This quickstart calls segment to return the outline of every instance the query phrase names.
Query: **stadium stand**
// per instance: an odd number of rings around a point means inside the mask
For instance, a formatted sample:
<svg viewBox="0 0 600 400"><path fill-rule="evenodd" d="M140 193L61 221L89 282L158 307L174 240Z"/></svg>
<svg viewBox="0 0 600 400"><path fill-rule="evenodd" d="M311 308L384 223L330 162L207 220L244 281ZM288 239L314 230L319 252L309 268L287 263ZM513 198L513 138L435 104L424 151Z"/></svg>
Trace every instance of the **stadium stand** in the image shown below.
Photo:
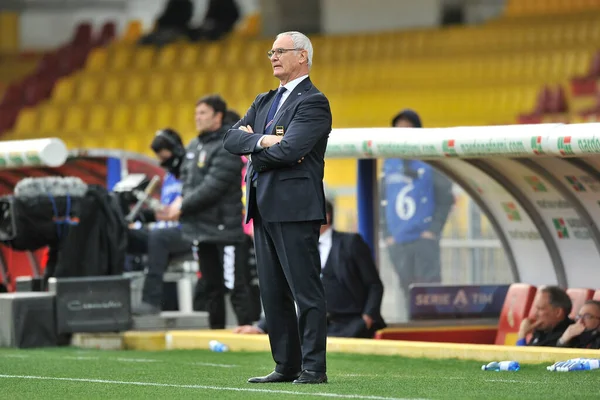
<svg viewBox="0 0 600 400"><path fill-rule="evenodd" d="M56 134L54 130L64 128L58 123L63 121L50 118L40 119L40 123L50 122L49 126L32 125L35 106L49 97L52 92L55 83L59 78L73 73L82 67L91 49L104 46L115 37L115 23L107 22L102 27L98 35L94 37L90 23L82 23L77 27L71 40L59 48L31 56L20 54L0 58L0 76L5 83L6 88L0 96L0 133L12 129L25 129L31 132L32 137L41 136L50 131ZM18 120L20 125L19 127L14 127Z"/></svg>

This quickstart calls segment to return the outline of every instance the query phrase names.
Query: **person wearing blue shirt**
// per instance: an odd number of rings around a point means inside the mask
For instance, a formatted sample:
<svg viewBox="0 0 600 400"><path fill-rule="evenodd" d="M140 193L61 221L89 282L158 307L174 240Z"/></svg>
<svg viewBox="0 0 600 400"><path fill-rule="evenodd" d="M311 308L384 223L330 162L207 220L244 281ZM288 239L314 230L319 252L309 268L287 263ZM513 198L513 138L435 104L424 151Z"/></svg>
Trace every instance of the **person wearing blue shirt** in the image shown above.
<svg viewBox="0 0 600 400"><path fill-rule="evenodd" d="M168 221L160 220L160 211L145 210L143 217L144 222L154 222L150 229L130 229L130 253L148 254L148 266L142 293L142 303L131 311L136 315L148 315L161 313L163 298L163 274L167 269L171 259L188 255L192 257L192 243L183 237L179 221ZM150 146L159 160L161 166L168 171L164 176L161 192L161 203L166 207L181 199L182 185L178 178L180 166L185 155L185 149L178 133L170 129L164 129L157 132Z"/></svg>
<svg viewBox="0 0 600 400"><path fill-rule="evenodd" d="M415 283L441 283L440 237L454 201L452 190L452 181L423 161L399 159L385 159L383 166L381 205L382 216L381 221L384 241L388 248L390 257L397 273L404 296L406 307L410 305L409 285ZM422 128L420 116L414 110L406 109L395 116L392 122L392 127L409 128Z"/></svg>

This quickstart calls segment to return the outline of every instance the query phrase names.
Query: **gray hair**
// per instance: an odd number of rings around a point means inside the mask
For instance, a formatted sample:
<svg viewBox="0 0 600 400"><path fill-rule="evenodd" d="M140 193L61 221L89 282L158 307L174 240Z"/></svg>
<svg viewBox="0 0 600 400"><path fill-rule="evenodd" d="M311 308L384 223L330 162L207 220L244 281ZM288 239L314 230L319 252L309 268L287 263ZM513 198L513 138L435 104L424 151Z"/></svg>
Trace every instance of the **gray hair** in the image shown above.
<svg viewBox="0 0 600 400"><path fill-rule="evenodd" d="M312 65L313 53L313 47L311 42L309 38L305 35L300 32L296 31L287 31L289 32L284 32L277 35L277 39L283 36L290 36L294 44L294 48L306 50L308 54L307 58L308 60L307 64L309 69L310 69Z"/></svg>

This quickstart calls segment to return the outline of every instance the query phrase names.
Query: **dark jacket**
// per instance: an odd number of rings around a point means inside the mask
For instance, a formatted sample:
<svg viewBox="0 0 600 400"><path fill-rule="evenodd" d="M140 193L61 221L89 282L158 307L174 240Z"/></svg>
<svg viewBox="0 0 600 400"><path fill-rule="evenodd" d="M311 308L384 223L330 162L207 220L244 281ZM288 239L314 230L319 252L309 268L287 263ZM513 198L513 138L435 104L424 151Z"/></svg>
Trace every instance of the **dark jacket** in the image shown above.
<svg viewBox="0 0 600 400"><path fill-rule="evenodd" d="M600 331L597 330L592 332L585 332L571 339L569 342L560 344L561 343L557 343L557 347L579 348L600 349Z"/></svg>
<svg viewBox="0 0 600 400"><path fill-rule="evenodd" d="M351 293L353 297L351 301L362 307L361 315L366 314L374 319L374 329L381 329L386 326L380 314L383 295L383 286L369 248L360 235L356 233L339 232L334 230L332 236L332 247L324 268L332 268L338 281Z"/></svg>
<svg viewBox="0 0 600 400"><path fill-rule="evenodd" d="M536 330L534 331L530 341L526 344L529 346L544 346L553 347L557 346L558 340L569 326L575 322L568 318L566 318L562 321L550 331L546 331Z"/></svg>
<svg viewBox="0 0 600 400"><path fill-rule="evenodd" d="M189 240L204 243L233 244L243 241L242 218L242 191L240 182L243 163L240 157L231 154L222 147L223 128L217 131L203 134L192 140L187 149L185 159L182 165L180 179L183 185L182 191L183 199L180 219L184 237Z"/></svg>
<svg viewBox="0 0 600 400"><path fill-rule="evenodd" d="M347 303L355 303L362 311L355 316L362 319L362 314L367 314L374 320L371 330L371 337L377 330L385 328L386 324L380 314L383 295L383 285L381 281L372 256L368 246L359 234L334 231L332 233L332 240L331 249L324 270L328 268L332 269L343 292L352 294L352 299L347 299ZM257 325L263 332L267 332L266 322L263 317ZM330 318L335 317L328 303L328 314ZM337 290L337 288L325 288L325 290Z"/></svg>
<svg viewBox="0 0 600 400"><path fill-rule="evenodd" d="M276 95L275 90L258 95L244 117L225 134L223 147L235 155L251 155L246 178L246 190L247 222L255 216L254 204L256 204L263 220L270 222L325 221L325 200L323 183L324 167L324 157L332 122L331 110L327 99L306 77L293 91L281 106L269 128L265 132L265 127L269 109ZM273 134L279 132L284 135L282 141L278 144L255 153L256 145L264 134ZM250 125L255 133L250 134L237 128ZM251 183L254 171L259 173L255 188ZM256 196L256 202L250 202L251 196Z"/></svg>

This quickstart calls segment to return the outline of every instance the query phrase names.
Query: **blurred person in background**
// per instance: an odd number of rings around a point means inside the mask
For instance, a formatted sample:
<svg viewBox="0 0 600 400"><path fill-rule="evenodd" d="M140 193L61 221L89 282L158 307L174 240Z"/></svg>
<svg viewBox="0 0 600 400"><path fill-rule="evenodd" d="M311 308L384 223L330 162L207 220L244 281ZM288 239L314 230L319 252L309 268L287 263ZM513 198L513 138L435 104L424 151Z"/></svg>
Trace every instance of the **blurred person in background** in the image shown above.
<svg viewBox="0 0 600 400"><path fill-rule="evenodd" d="M410 305L409 286L414 283L441 283L440 237L454 202L451 181L428 164L419 160L395 159L385 159L383 166L381 204L382 217L381 222L383 239L388 248L390 259L397 273L405 299L405 304L408 309ZM402 128L422 128L420 116L414 110L404 109L392 119L392 126Z"/></svg>
<svg viewBox="0 0 600 400"><path fill-rule="evenodd" d="M248 324L258 320L261 312L260 294L257 277L252 235L252 222L246 223L242 220L244 231L244 240L239 244L224 247L224 255L223 262L225 287L230 294L230 300L239 324ZM206 301L204 280L200 279L194 297L194 309L206 311ZM227 109L223 122L224 127L229 128L240 120L240 115L235 111ZM246 157L241 157L244 164L242 171L242 202L244 202L245 186L244 180L246 165Z"/></svg>
<svg viewBox="0 0 600 400"><path fill-rule="evenodd" d="M209 0L208 5L203 21L200 26L195 27L190 24L194 13L194 2L190 0L168 0L163 11L157 19L153 31L139 39L139 44L162 46L183 38L193 41L206 40L212 41L219 40L232 31L240 17L240 10L235 0Z"/></svg>
<svg viewBox="0 0 600 400"><path fill-rule="evenodd" d="M327 200L327 224L320 227L319 249L321 265L321 276L327 301L327 316L328 322L327 335L333 337L372 338L377 330L385 328L386 324L381 316L381 306L383 295L383 287L369 247L359 234L342 232L333 229L334 219L334 211L333 204ZM258 334L267 332L266 320L262 318L256 326L251 325L241 326L234 329L234 333Z"/></svg>
<svg viewBox="0 0 600 400"><path fill-rule="evenodd" d="M558 347L586 348L595 349L600 349L600 301L588 300L580 309L576 318L576 322L568 326L568 327L556 343Z"/></svg>
<svg viewBox="0 0 600 400"><path fill-rule="evenodd" d="M538 290L533 305L535 312L534 318L525 318L521 323L518 335L517 346L546 346L553 347L558 345L558 342L569 326L575 322L568 317L572 308L572 302L566 291L559 287L555 286L547 286ZM527 336L531 334L531 338L527 341Z"/></svg>
<svg viewBox="0 0 600 400"><path fill-rule="evenodd" d="M163 276L172 258L190 255L192 250L192 243L184 238L179 221L159 221L154 223L152 229L141 229L141 223L136 223L129 231L128 252L132 254L148 254L148 265L142 293L142 303L131 311L136 315L148 315L161 313L163 298ZM178 178L185 154L185 150L180 135L174 130L167 128L158 131L152 141L150 146L166 172L163 179L160 201L164 206L168 206L181 196L182 185ZM145 210L141 218L145 223L154 222L162 215L159 211L157 216L153 210Z"/></svg>
<svg viewBox="0 0 600 400"><path fill-rule="evenodd" d="M194 5L191 0L167 0L163 11L156 21L152 32L140 38L139 44L144 45L151 45L162 46L189 35L189 24L193 15Z"/></svg>
<svg viewBox="0 0 600 400"><path fill-rule="evenodd" d="M197 135L188 146L180 176L183 185L182 195L167 208L160 218L166 220L180 220L184 237L193 242L193 250L197 257L202 276L204 293L211 329L225 329L225 288L223 264L223 251L225 246L238 244L243 241L242 216L242 190L240 184L240 178L243 164L241 158L230 153L223 148L222 140L227 127L222 124L227 108L226 102L219 95L210 95L202 98L197 102L195 110L195 119Z"/></svg>

